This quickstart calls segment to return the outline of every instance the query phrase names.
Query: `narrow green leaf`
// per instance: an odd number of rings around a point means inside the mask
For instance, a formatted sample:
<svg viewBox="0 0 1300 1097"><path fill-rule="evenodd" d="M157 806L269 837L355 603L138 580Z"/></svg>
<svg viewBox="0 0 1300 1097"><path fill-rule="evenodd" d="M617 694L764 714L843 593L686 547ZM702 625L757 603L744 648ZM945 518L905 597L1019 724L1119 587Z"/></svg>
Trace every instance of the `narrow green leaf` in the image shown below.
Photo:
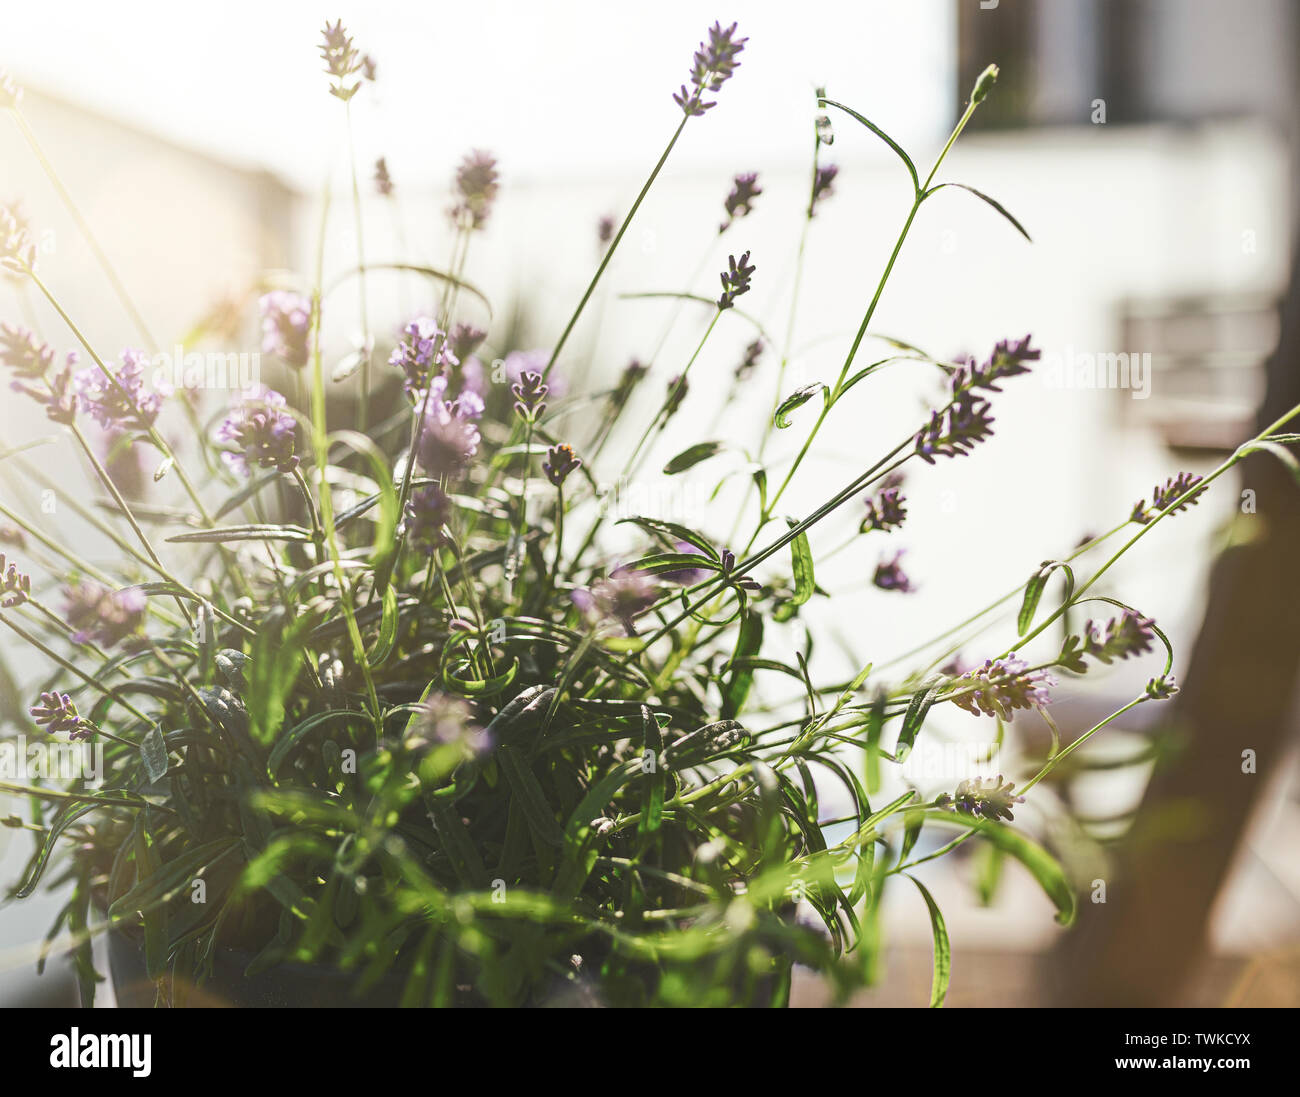
<svg viewBox="0 0 1300 1097"><path fill-rule="evenodd" d="M806 530L802 530L790 543L792 555L793 576L795 591L789 603L795 606L802 605L810 599L816 588L813 558ZM786 518L787 523L792 530L799 524L795 519Z"/></svg>
<svg viewBox="0 0 1300 1097"><path fill-rule="evenodd" d="M397 588L391 584L384 588L383 599L383 609L380 628L374 644L366 656L368 665L372 668L378 667L384 663L395 646L398 630L399 617Z"/></svg>
<svg viewBox="0 0 1300 1097"><path fill-rule="evenodd" d="M807 402L819 391L823 392L825 400L829 400L830 390L823 382L816 382L802 387L784 399L775 411L773 419L774 426L778 429L788 429L791 425L789 414Z"/></svg>
<svg viewBox="0 0 1300 1097"><path fill-rule="evenodd" d="M496 750L496 755L509 782L515 799L519 804L535 834L548 844L557 847L563 844L564 836L554 816L535 775L525 759L515 747L503 744Z"/></svg>
<svg viewBox="0 0 1300 1097"><path fill-rule="evenodd" d="M940 683L934 683L921 689L914 694L904 717L895 752L895 758L901 764L909 755L929 711L937 699L936 696Z"/></svg>
<svg viewBox="0 0 1300 1097"><path fill-rule="evenodd" d="M159 780L168 772L168 756L161 729L155 724L141 740L139 749L144 767L151 783Z"/></svg>
<svg viewBox="0 0 1300 1097"><path fill-rule="evenodd" d="M761 647L763 635L763 617L759 612L750 610L745 612L739 628L731 666L731 673L724 690L721 716L725 719L734 719L742 709L753 683L754 669L737 661L757 654Z"/></svg>
<svg viewBox="0 0 1300 1097"><path fill-rule="evenodd" d="M1021 223L995 199L973 187L959 183L943 183L931 188L927 194L931 194L945 187L956 187L971 193L986 203L1000 214L1028 241L1032 243L1032 239Z"/></svg>
<svg viewBox="0 0 1300 1097"><path fill-rule="evenodd" d="M904 874L912 881L920 892L928 908L932 928L933 946L933 973L930 1003L930 1008L941 1008L947 993L951 971L951 948L943 916L929 891L920 881L908 874Z"/></svg>
<svg viewBox="0 0 1300 1097"><path fill-rule="evenodd" d="M663 469L665 475L676 475L716 455L725 448L725 444L718 441L709 441L695 444L678 454L666 463Z"/></svg>

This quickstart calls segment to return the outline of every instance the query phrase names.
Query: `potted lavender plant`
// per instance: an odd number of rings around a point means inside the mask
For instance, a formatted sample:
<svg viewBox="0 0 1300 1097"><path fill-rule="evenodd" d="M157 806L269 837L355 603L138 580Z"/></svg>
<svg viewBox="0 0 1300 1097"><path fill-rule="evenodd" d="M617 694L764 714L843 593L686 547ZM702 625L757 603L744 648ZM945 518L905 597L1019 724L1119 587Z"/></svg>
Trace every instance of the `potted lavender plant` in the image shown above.
<svg viewBox="0 0 1300 1097"><path fill-rule="evenodd" d="M1284 417L1205 477L1175 476L1105 533L1038 567L966 625L985 624L1018 598L1016 628L973 669L946 664L945 633L905 670L862 668L845 680L822 680L789 626L822 591L809 533L833 513L866 505L858 536L878 542L907 522L903 470L972 456L992 435L992 399L1040 358L1029 337L999 342L984 359L948 362L895 342L881 360L861 362L876 307L913 221L936 191L945 156L997 79L990 66L929 172L857 110L820 95L804 230L833 192L830 110L862 125L895 152L912 185L913 204L836 378L785 392L789 348L754 339L733 384L770 365L778 387L736 513L701 528L606 507L596 468L635 476L689 393L692 366L719 323L751 322L737 307L761 266L749 252L731 255L701 343L644 418L646 367L634 362L611 388L593 394L599 422L582 432L560 413L569 339L664 162L738 69L746 38L715 24L674 97L680 124L629 211L601 225L603 257L551 350L504 357L500 379L490 376L464 257L491 216L500 183L492 157L472 153L456 175L451 265L407 270L436 292L398 336L385 366L368 333L349 368L326 375L322 348L325 272L318 267L306 295L279 289L261 298L266 347L301 379L299 401L263 387L244 393L208 425L192 402L150 389L144 351L104 358L42 279L26 225L0 210L0 263L56 309L80 363L18 324L5 324L0 352L14 389L74 439L110 515L75 504L112 544L113 567L95 564L6 499L0 625L41 654L46 678L18 728L102 749L104 777L3 779L0 789L26 798L35 852L14 894L31 895L47 878L72 885L55 930L67 929L86 1004L95 996L94 935L107 932L119 1001L178 1004L222 998L248 1004L785 1004L794 963L822 974L840 999L872 976L883 891L904 878L915 884L934 931L933 1006L946 995L950 950L942 913L912 868L971 841L1023 862L1068 922L1074 890L1055 858L1013 823L1013 807L1115 715L1174 693L1170 641L1140 610L1091 592L1117 558L1190 505L1249 452L1266 449L1289 461ZM947 794L881 796L883 769L904 762L935 707L950 703L998 722L1048 706L1051 676L1156 653L1146 690L1068 745L1054 744L1016 781L968 779ZM900 359L934 370L945 388L936 406L804 517L782 522L781 502L825 422L872 374ZM370 64L339 23L325 28L322 51L333 94L346 103L364 87ZM148 498L130 499L101 457L104 433L158 465ZM1032 663L1016 654L1089 602L1105 612ZM725 447L712 440L685 445L663 472L710 482L707 461ZM741 221L761 191L754 175L737 175L722 231ZM792 680L804 701L769 709L752 688L765 677ZM882 555L874 585L903 594L912 586L898 553ZM158 424L169 414L198 424L193 451L177 452ZM331 391L355 375L356 420L331 417ZM774 431L804 432L797 457L777 462L765 456ZM613 524L639 531L641 551L616 559L606 537ZM828 821L820 805L828 784L843 790L849 813ZM23 125L19 89L5 80L0 102ZM33 477L41 470L12 448L0 457ZM354 271L365 326L367 261ZM394 185L383 160L375 177L384 194ZM1047 584L1059 574L1065 591L1051 606ZM932 830L951 838L922 854ZM973 192L1024 233L998 202Z"/></svg>

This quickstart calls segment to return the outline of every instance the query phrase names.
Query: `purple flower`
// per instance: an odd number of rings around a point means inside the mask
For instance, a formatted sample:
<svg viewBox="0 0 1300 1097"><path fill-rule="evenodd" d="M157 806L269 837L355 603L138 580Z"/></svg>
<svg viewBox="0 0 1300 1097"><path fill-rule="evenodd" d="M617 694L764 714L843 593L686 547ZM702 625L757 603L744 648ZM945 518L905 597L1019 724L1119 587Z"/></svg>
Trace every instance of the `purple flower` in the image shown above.
<svg viewBox="0 0 1300 1097"><path fill-rule="evenodd" d="M1083 637L1067 636L1057 662L1067 669L1077 673L1086 673L1087 667L1085 656L1090 656L1108 665L1117 659L1122 660L1149 652L1156 641L1153 620L1131 610L1125 610L1119 618L1113 618L1100 628L1090 619L1085 625Z"/></svg>
<svg viewBox="0 0 1300 1097"><path fill-rule="evenodd" d="M15 274L25 274L35 266L35 248L26 227L15 211L8 207L0 206L0 268Z"/></svg>
<svg viewBox="0 0 1300 1097"><path fill-rule="evenodd" d="M459 361L448 345L448 335L439 328L434 320L422 315L406 325L401 338L389 357L389 364L402 369L405 375L404 387L409 395L421 393L436 380L440 380L442 385L435 385L435 394L440 395L445 391L446 381L441 375L445 369L458 365Z"/></svg>
<svg viewBox="0 0 1300 1097"><path fill-rule="evenodd" d="M417 461L427 474L434 478L453 477L462 473L477 451L481 438L478 430L459 402L448 402L431 397L415 447Z"/></svg>
<svg viewBox="0 0 1300 1097"><path fill-rule="evenodd" d="M897 487L885 487L873 497L866 498L867 513L860 528L860 532L878 530L887 532L900 527L906 518L905 498Z"/></svg>
<svg viewBox="0 0 1300 1097"><path fill-rule="evenodd" d="M413 490L405 508L405 532L411 544L430 554L447 540L445 529L451 517L451 502L449 497L437 484L429 484Z"/></svg>
<svg viewBox="0 0 1300 1097"><path fill-rule="evenodd" d="M374 180L377 192L382 196L388 197L393 193L394 187L385 158L381 157L376 162L374 172Z"/></svg>
<svg viewBox="0 0 1300 1097"><path fill-rule="evenodd" d="M16 608L30 599L31 581L29 575L18 571L16 564L7 560L6 555L0 551L0 608Z"/></svg>
<svg viewBox="0 0 1300 1097"><path fill-rule="evenodd" d="M0 363L25 379L38 379L44 376L53 363L55 354L54 349L47 344L39 342L29 329L7 324L0 325Z"/></svg>
<svg viewBox="0 0 1300 1097"><path fill-rule="evenodd" d="M47 417L52 421L68 425L74 421L78 406L78 395L76 389L74 369L77 361L76 354L70 352L67 357L67 365L49 381L49 391L43 394L29 389L25 390L45 405Z"/></svg>
<svg viewBox="0 0 1300 1097"><path fill-rule="evenodd" d="M711 573L709 569L689 567L684 567L676 570L661 572L659 576L662 580L679 583L685 585L693 585L704 579ZM704 554L697 546L685 541L676 541L674 545L674 551L680 554L687 555L699 556L702 560L706 558Z"/></svg>
<svg viewBox="0 0 1300 1097"><path fill-rule="evenodd" d="M611 215L607 214L599 218L597 224L597 232L598 242L603 248L612 241L617 225L616 219Z"/></svg>
<svg viewBox="0 0 1300 1097"><path fill-rule="evenodd" d="M937 807L995 821L1004 818L1009 821L1013 820L1011 805L1024 802L1024 797L1014 795L1014 782L1004 782L1000 773L996 778L970 778L959 783L954 795L942 794L934 801Z"/></svg>
<svg viewBox="0 0 1300 1097"><path fill-rule="evenodd" d="M161 410L163 392L146 393L144 373L148 358L141 350L127 349L122 352L120 366L109 374L97 366L79 371L74 378L81 410L87 412L105 429L147 431L151 430Z"/></svg>
<svg viewBox="0 0 1300 1097"><path fill-rule="evenodd" d="M970 453L976 445L992 435L991 425L994 421L989 401L963 391L945 408L932 412L930 420L918 433L915 440L915 453L928 463L934 464L936 456L954 457Z"/></svg>
<svg viewBox="0 0 1300 1097"><path fill-rule="evenodd" d="M895 591L901 593L912 593L917 589L901 567L901 560L905 550L900 550L891 557L882 557L875 570L872 582L878 588L885 591Z"/></svg>
<svg viewBox="0 0 1300 1097"><path fill-rule="evenodd" d="M716 105L716 101L704 102L704 92L717 92L740 64L736 59L748 38L735 38L737 23L725 29L718 22L708 30L708 41L702 43L694 55L690 81L692 88L689 92L684 84L679 92L673 95L674 100L688 117L701 115Z"/></svg>
<svg viewBox="0 0 1300 1097"><path fill-rule="evenodd" d="M749 264L750 252L746 251L738 261L734 255L729 256L729 269L720 275L723 291L717 303L719 309L723 310L734 307L734 299L749 291L751 278L757 267Z"/></svg>
<svg viewBox="0 0 1300 1097"><path fill-rule="evenodd" d="M1131 513L1130 520L1146 525L1154 519L1158 513L1171 506L1170 514L1177 514L1199 503L1200 497L1207 488L1202 483L1203 477L1182 471L1176 477L1168 478L1163 487L1157 485L1153 488L1152 503L1150 507L1146 507L1143 500L1139 500Z"/></svg>
<svg viewBox="0 0 1300 1097"><path fill-rule="evenodd" d="M725 232L735 220L752 212L752 205L754 198L762 193L762 189L757 184L757 173L741 173L734 177L732 189L725 200L726 220L720 224L719 233Z"/></svg>
<svg viewBox="0 0 1300 1097"><path fill-rule="evenodd" d="M1159 700L1168 699L1179 691L1178 687L1174 684L1174 676L1162 676L1150 679L1145 689L1146 699Z"/></svg>
<svg viewBox="0 0 1300 1097"><path fill-rule="evenodd" d="M137 634L143 625L147 603L144 593L135 587L117 591L111 591L92 582L84 581L75 586L65 588L65 618L74 631L73 638L76 643L93 642L105 647L110 647Z"/></svg>
<svg viewBox="0 0 1300 1097"><path fill-rule="evenodd" d="M607 577L596 581L589 590L575 590L571 598L582 612L594 620L609 620L619 622L629 635L636 635L635 618L655 602L659 587L652 577L639 570L617 569Z"/></svg>
<svg viewBox="0 0 1300 1097"><path fill-rule="evenodd" d="M997 383L1000 379L1030 373L1029 363L1041 359L1041 351L1031 346L1031 336L1027 335L1017 342L1004 340L997 343L987 362L981 365L971 357L953 373L952 380L953 393L981 388L996 392L1002 392Z"/></svg>
<svg viewBox="0 0 1300 1097"><path fill-rule="evenodd" d="M339 20L333 25L327 23L322 31L323 42L319 47L321 58L325 65L325 70L335 81L330 93L346 102L355 95L360 86L360 80L348 86L347 80L361 69L362 63L350 37Z"/></svg>
<svg viewBox="0 0 1300 1097"><path fill-rule="evenodd" d="M311 304L304 296L290 291L278 290L262 296L259 301L263 335L262 352L280 357L292 369L301 369L307 365L310 357Z"/></svg>
<svg viewBox="0 0 1300 1097"><path fill-rule="evenodd" d="M421 704L419 712L411 723L404 739L404 747L420 755L439 748L452 748L466 760L487 754L491 748L491 742L484 728L480 726L469 703L459 698L440 693L433 693Z"/></svg>
<svg viewBox="0 0 1300 1097"><path fill-rule="evenodd" d="M299 458L295 455L296 421L287 410L287 402L280 393L263 387L254 393L240 399L217 430L217 441L232 443L237 449L221 453L224 460L230 467L248 477L254 466L268 469L273 467L284 473L292 472L299 466Z"/></svg>
<svg viewBox="0 0 1300 1097"><path fill-rule="evenodd" d="M464 158L455 175L455 189L459 198L449 212L452 221L459 227L474 230L481 229L487 220L499 189L499 178L496 159L491 154L475 149Z"/></svg>
<svg viewBox="0 0 1300 1097"><path fill-rule="evenodd" d="M986 660L984 664L955 680L954 685L965 692L952 697L954 703L968 712L1011 719L1013 710L1050 704L1048 688L1056 683L1044 670L1029 671L1025 663L1013 653L1004 659Z"/></svg>
<svg viewBox="0 0 1300 1097"><path fill-rule="evenodd" d="M29 712L38 726L44 727L47 733L52 734L67 731L73 740L88 739L98 730L94 724L79 715L77 708L68 694L55 692L42 692L36 705L30 707Z"/></svg>
<svg viewBox="0 0 1300 1097"><path fill-rule="evenodd" d="M821 202L834 194L833 184L839 172L838 166L831 164L817 166L814 176L808 212L808 218L814 217Z"/></svg>
<svg viewBox="0 0 1300 1097"><path fill-rule="evenodd" d="M548 451L548 460L543 464L543 469L549 481L558 488L562 486L565 479L582 465L581 459L577 458L570 446L565 444L561 444L550 447Z"/></svg>

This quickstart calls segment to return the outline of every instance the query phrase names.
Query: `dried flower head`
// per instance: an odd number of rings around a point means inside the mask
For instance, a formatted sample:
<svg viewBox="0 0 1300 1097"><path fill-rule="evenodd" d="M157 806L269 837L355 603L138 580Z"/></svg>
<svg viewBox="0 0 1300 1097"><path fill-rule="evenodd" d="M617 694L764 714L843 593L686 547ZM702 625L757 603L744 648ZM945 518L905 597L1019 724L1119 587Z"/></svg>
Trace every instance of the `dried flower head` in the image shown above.
<svg viewBox="0 0 1300 1097"><path fill-rule="evenodd" d="M264 387L238 400L216 432L216 440L233 444L237 448L222 453L223 461L244 476L250 476L254 467L275 468L284 473L292 472L299 466L299 458L295 455L296 421L288 411L284 396L273 390Z"/></svg>
<svg viewBox="0 0 1300 1097"><path fill-rule="evenodd" d="M135 587L114 592L87 580L65 588L65 618L74 631L73 638L76 643L92 642L105 647L110 647L137 635L143 626L147 602L144 593Z"/></svg>
<svg viewBox="0 0 1300 1097"><path fill-rule="evenodd" d="M1029 671L1024 662L1012 653L1005 658L985 661L983 665L968 672L953 683L959 692L952 697L953 703L975 715L984 714L1010 720L1015 709L1026 709L1050 703L1049 687L1056 683L1044 670Z"/></svg>
<svg viewBox="0 0 1300 1097"><path fill-rule="evenodd" d="M149 360L144 352L132 348L122 351L120 367L110 372L97 366L80 370L74 378L81 410L88 413L105 429L149 432L157 420L166 391L148 392L145 387L145 368Z"/></svg>
<svg viewBox="0 0 1300 1097"><path fill-rule="evenodd" d="M748 215L752 210L752 205L755 198L763 192L757 184L757 173L742 173L735 175L732 188L724 202L727 219L720 224L719 233L725 232L735 220Z"/></svg>
<svg viewBox="0 0 1300 1097"><path fill-rule="evenodd" d="M739 66L738 56L748 39L735 37L737 23L724 29L719 22L708 30L708 42L702 42L694 55L690 78L691 90L684 86L672 97L687 116L700 116L716 105L716 101L704 102L705 92L717 92Z"/></svg>
<svg viewBox="0 0 1300 1097"><path fill-rule="evenodd" d="M310 355L311 306L307 298L291 291L277 290L264 295L259 299L262 333L262 352L277 356L293 369L301 369L309 363Z"/></svg>
<svg viewBox="0 0 1300 1097"><path fill-rule="evenodd" d="M720 274L723 291L717 303L720 311L733 307L735 299L751 289L750 281L757 268L749 263L750 252L746 251L738 261L734 255L729 256L729 269Z"/></svg>
<svg viewBox="0 0 1300 1097"><path fill-rule="evenodd" d="M936 798L935 806L993 821L1001 819L1013 820L1012 805L1024 802L1024 797L1014 795L1014 783L1005 781L1000 773L994 779L969 778L960 782L952 797L945 793Z"/></svg>
<svg viewBox="0 0 1300 1097"><path fill-rule="evenodd" d="M0 608L14 608L28 601L30 597L31 585L30 575L19 571L15 563L8 561L4 553L0 551Z"/></svg>
<svg viewBox="0 0 1300 1097"><path fill-rule="evenodd" d="M68 694L55 692L41 692L38 703L28 709L36 724L50 734L68 732L72 740L90 739L98 730L94 724L81 716Z"/></svg>
<svg viewBox="0 0 1300 1097"><path fill-rule="evenodd" d="M465 156L456 172L454 184L458 199L448 213L452 220L458 227L473 230L481 229L487 220L499 189L499 178L496 158L485 151L475 150Z"/></svg>
<svg viewBox="0 0 1300 1097"><path fill-rule="evenodd" d="M559 444L549 448L547 461L543 464L543 469L549 481L558 488L562 486L565 479L582 465L581 459L577 458L570 446L566 444Z"/></svg>

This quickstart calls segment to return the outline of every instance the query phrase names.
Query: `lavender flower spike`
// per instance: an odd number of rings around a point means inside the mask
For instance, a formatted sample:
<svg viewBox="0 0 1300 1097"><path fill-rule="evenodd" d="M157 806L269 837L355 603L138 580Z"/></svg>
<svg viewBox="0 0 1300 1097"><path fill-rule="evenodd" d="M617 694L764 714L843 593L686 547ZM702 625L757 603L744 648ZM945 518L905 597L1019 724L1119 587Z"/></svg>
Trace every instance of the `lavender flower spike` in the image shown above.
<svg viewBox="0 0 1300 1097"><path fill-rule="evenodd" d="M29 379L38 379L44 376L54 361L54 349L47 344L39 342L30 330L6 323L0 326L0 363L22 377Z"/></svg>
<svg viewBox="0 0 1300 1097"><path fill-rule="evenodd" d="M618 621L629 635L636 635L635 618L655 601L658 590L657 584L647 573L635 570L619 569L606 578L598 580L590 590L575 590L572 596L574 603L590 618L597 621L604 619Z"/></svg>
<svg viewBox="0 0 1300 1097"><path fill-rule="evenodd" d="M958 678L953 684L961 692L952 698L954 704L973 714L995 716L1010 721L1014 710L1050 704L1048 688L1056 683L1045 671L1029 671L1025 663L1013 653L1006 658L986 661L983 665Z"/></svg>
<svg viewBox="0 0 1300 1097"><path fill-rule="evenodd" d="M6 609L18 607L30 599L31 584L30 575L18 571L16 564L7 560L6 555L0 551L0 608Z"/></svg>
<svg viewBox="0 0 1300 1097"><path fill-rule="evenodd" d="M93 642L105 647L111 647L138 634L143 626L146 608L146 596L136 587L113 592L92 582L83 582L74 587L65 588L65 617L74 630L73 640L78 643Z"/></svg>
<svg viewBox="0 0 1300 1097"><path fill-rule="evenodd" d="M548 460L543 464L543 469L549 481L557 488L561 487L568 476L582 466L582 461L574 453L570 445L560 444L551 447L548 451Z"/></svg>
<svg viewBox="0 0 1300 1097"><path fill-rule="evenodd" d="M481 435L460 403L431 399L415 448L416 460L431 477L452 477L461 474L477 451Z"/></svg>
<svg viewBox="0 0 1300 1097"><path fill-rule="evenodd" d="M109 376L97 366L78 371L74 379L82 410L88 413L105 429L149 432L157 420L165 391L150 393L145 390L145 367L149 359L143 351L128 349L122 352L120 366Z"/></svg>
<svg viewBox="0 0 1300 1097"><path fill-rule="evenodd" d="M288 412L286 399L279 393L264 387L240 399L216 432L217 441L232 443L237 449L223 452L223 460L242 475L251 476L253 466L278 469L282 473L292 472L299 466L299 459L295 454L296 420Z"/></svg>
<svg viewBox="0 0 1300 1097"><path fill-rule="evenodd" d="M750 252L746 251L738 261L734 255L729 256L729 269L720 275L723 291L717 303L719 310L733 308L735 299L751 289L750 281L757 268L749 263Z"/></svg>
<svg viewBox="0 0 1300 1097"><path fill-rule="evenodd" d="M88 739L98 730L94 724L82 717L68 694L53 692L42 692L36 705L30 707L29 711L36 724L51 734L67 731L73 740Z"/></svg>
<svg viewBox="0 0 1300 1097"><path fill-rule="evenodd" d="M913 593L917 588L901 567L901 561L904 551L900 550L894 554L892 558L881 558L873 576L873 584L881 590Z"/></svg>
<svg viewBox="0 0 1300 1097"><path fill-rule="evenodd" d="M321 33L323 41L319 48L326 73L335 79L329 93L346 102L354 96L361 86L360 80L349 85L347 80L362 69L362 61L340 19L333 26L327 22Z"/></svg>
<svg viewBox="0 0 1300 1097"><path fill-rule="evenodd" d="M752 205L755 197L763 193L761 188L757 184L757 173L740 173L734 177L732 190L725 200L726 220L719 226L719 233L725 232L735 220L748 215L752 210Z"/></svg>
<svg viewBox="0 0 1300 1097"><path fill-rule="evenodd" d="M15 274L25 274L35 266L35 247L31 240L28 232L13 210L7 207L0 207L0 268Z"/></svg>
<svg viewBox="0 0 1300 1097"><path fill-rule="evenodd" d="M477 231L483 227L490 213L499 189L499 178L496 158L485 151L474 150L464 158L455 175L455 188L459 198L449 212L452 221L460 228Z"/></svg>
<svg viewBox="0 0 1300 1097"><path fill-rule="evenodd" d="M831 164L819 165L815 173L807 216L811 218L815 216L820 203L834 194L833 184L839 172L838 166Z"/></svg>
<svg viewBox="0 0 1300 1097"><path fill-rule="evenodd" d="M280 357L288 366L296 370L304 368L308 363L310 355L311 304L304 296L290 291L278 290L262 296L259 301L263 334L262 352Z"/></svg>
<svg viewBox="0 0 1300 1097"><path fill-rule="evenodd" d="M1010 805L1024 803L1024 797L1014 795L1014 782L1005 782L1000 774L995 778L970 778L959 783L954 795L941 794L935 801L936 806L976 817L995 821L1004 818L1009 821L1014 819Z"/></svg>
<svg viewBox="0 0 1300 1097"><path fill-rule="evenodd" d="M716 101L704 102L705 92L717 92L740 64L737 58L748 38L735 38L737 23L725 28L719 22L709 29L707 42L702 42L694 55L690 79L691 91L685 85L673 96L674 100L688 117L701 115L716 105Z"/></svg>
<svg viewBox="0 0 1300 1097"><path fill-rule="evenodd" d="M428 484L413 491L406 505L404 517L404 527L409 543L427 553L431 553L447 541L446 528L451 516L451 500L437 484Z"/></svg>

